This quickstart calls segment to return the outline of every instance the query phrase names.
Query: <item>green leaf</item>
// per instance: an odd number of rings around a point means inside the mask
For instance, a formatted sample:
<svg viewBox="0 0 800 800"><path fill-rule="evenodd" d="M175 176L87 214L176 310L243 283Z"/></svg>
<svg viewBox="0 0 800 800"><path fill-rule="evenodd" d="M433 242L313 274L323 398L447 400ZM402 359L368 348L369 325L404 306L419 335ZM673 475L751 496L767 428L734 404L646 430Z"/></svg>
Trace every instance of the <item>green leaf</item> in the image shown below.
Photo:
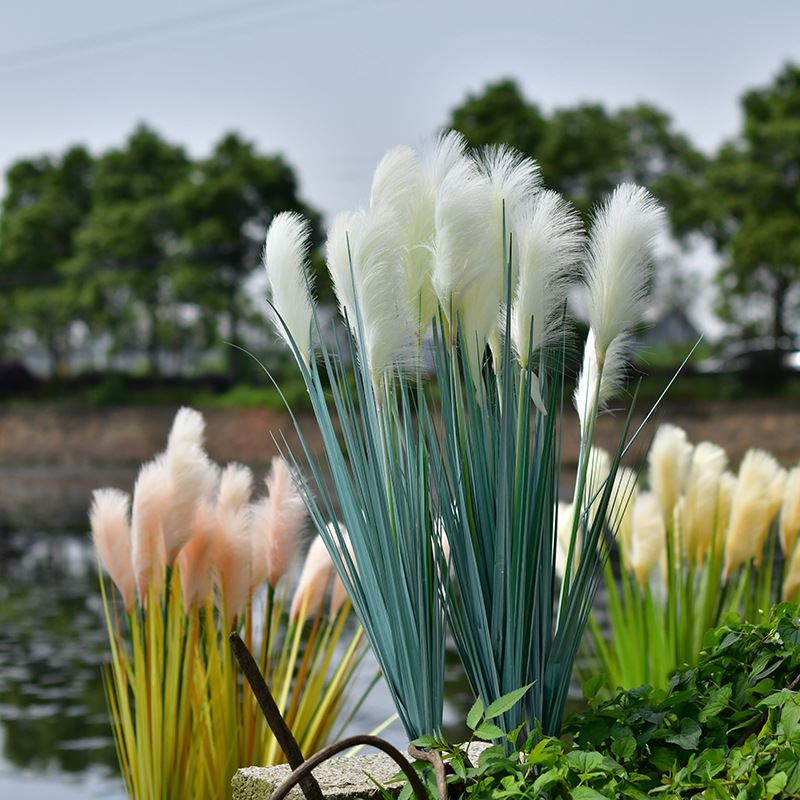
<svg viewBox="0 0 800 800"><path fill-rule="evenodd" d="M800 726L800 703L796 696L788 699L781 712L781 723L786 737L791 739Z"/></svg>
<svg viewBox="0 0 800 800"><path fill-rule="evenodd" d="M706 721L710 718L716 716L727 707L732 695L732 687L729 685L724 685L717 690L711 695L698 715L698 721L702 723Z"/></svg>
<svg viewBox="0 0 800 800"><path fill-rule="evenodd" d="M788 777L786 773L782 771L776 773L768 779L766 786L767 798L773 798L785 789L788 781Z"/></svg>
<svg viewBox="0 0 800 800"><path fill-rule="evenodd" d="M689 718L683 718L681 722L679 731L670 733L665 736L666 741L677 745L686 750L696 750L698 746L702 730L697 721Z"/></svg>
<svg viewBox="0 0 800 800"><path fill-rule="evenodd" d="M566 759L570 768L582 774L592 773L599 768L603 763L604 758L601 753L590 751L583 751L579 750L567 753Z"/></svg>
<svg viewBox="0 0 800 800"><path fill-rule="evenodd" d="M497 699L488 706L485 711L485 719L490 720L495 718L508 711L518 703L533 684L531 683L510 692Z"/></svg>
<svg viewBox="0 0 800 800"><path fill-rule="evenodd" d="M491 723L483 722L474 732L476 737L485 740L499 739L504 737L504 732L497 726Z"/></svg>
<svg viewBox="0 0 800 800"><path fill-rule="evenodd" d="M478 697L470 709L467 715L466 722L468 728L474 731L478 726L483 716L484 708L484 704L481 698Z"/></svg>
<svg viewBox="0 0 800 800"><path fill-rule="evenodd" d="M574 788L573 788L571 792L573 800L608 800L607 796L587 786L579 786Z"/></svg>

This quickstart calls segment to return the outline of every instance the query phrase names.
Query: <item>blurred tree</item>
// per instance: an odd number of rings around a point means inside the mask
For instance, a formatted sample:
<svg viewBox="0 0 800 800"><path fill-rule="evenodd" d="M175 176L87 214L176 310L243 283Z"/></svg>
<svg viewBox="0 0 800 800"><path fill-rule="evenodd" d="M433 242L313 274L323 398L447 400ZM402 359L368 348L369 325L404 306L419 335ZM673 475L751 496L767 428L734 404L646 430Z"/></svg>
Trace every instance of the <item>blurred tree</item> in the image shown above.
<svg viewBox="0 0 800 800"><path fill-rule="evenodd" d="M104 330L111 335L116 349L130 351L143 346L152 373L159 374L159 358L164 328L174 318L174 296L170 260L178 250L180 238L174 211L168 199L175 186L189 174L190 161L182 148L167 142L151 129L141 124L129 138L124 147L104 153L97 161L91 193L91 211L76 240L77 250L69 269L79 292L79 303L94 334Z"/></svg>
<svg viewBox="0 0 800 800"><path fill-rule="evenodd" d="M725 259L718 277L720 293L719 314L738 333L747 336L769 336L775 350L787 336L800 335L800 67L787 65L769 86L746 93L742 99L743 127L738 137L722 146L700 182L690 186L684 191L695 198L678 221L686 231L697 230L710 236Z"/></svg>
<svg viewBox="0 0 800 800"><path fill-rule="evenodd" d="M5 335L30 332L48 352L51 372L60 375L64 370L70 347L70 329L79 316L74 293L65 281L65 267L74 254L76 233L85 219L90 207L90 181L93 169L93 159L83 147L70 148L59 160L46 157L16 162L6 173L6 189L0 219L0 292L4 297Z"/></svg>
<svg viewBox="0 0 800 800"><path fill-rule="evenodd" d="M230 132L222 138L208 158L198 163L171 195L171 207L181 227L182 237L175 272L176 299L195 304L201 310L206 331L218 340L223 338L236 346L242 342L242 327L252 312L245 281L260 267L265 232L274 214L286 210L298 210L311 220L315 243L319 243L320 216L300 201L296 176L290 166L279 156L266 156L258 153L253 144ZM236 378L241 372L243 353L231 346L226 354L230 376Z"/></svg>
<svg viewBox="0 0 800 800"><path fill-rule="evenodd" d="M666 113L648 104L640 104L613 112L598 104L584 104L556 110L548 117L536 105L527 101L514 81L504 80L489 85L479 94L470 96L452 112L448 126L462 132L472 146L507 143L539 161L545 183L563 194L585 213L621 181L633 181L646 185L670 207L682 202L686 179L698 176L704 167L704 159L685 136L673 130L671 119Z"/></svg>

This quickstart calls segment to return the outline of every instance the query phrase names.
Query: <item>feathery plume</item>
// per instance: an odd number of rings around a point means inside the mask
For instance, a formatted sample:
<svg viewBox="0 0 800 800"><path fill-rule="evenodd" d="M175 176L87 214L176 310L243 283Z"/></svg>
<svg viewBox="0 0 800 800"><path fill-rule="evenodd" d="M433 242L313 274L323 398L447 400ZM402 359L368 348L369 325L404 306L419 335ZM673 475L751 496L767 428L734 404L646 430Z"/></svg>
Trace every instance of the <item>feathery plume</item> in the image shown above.
<svg viewBox="0 0 800 800"><path fill-rule="evenodd" d="M205 421L201 413L189 407L181 407L176 414L168 438L167 449L173 448L181 443L190 444L202 448L204 444Z"/></svg>
<svg viewBox="0 0 800 800"><path fill-rule="evenodd" d="M693 449L684 430L671 424L665 424L660 426L655 436L648 454L649 480L652 489L660 504L662 516L665 524L672 525L675 506L683 490L690 465Z"/></svg>
<svg viewBox="0 0 800 800"><path fill-rule="evenodd" d="M739 469L737 487L733 500L729 527L726 539L724 577L729 577L732 572L751 558L759 562L770 525L777 511L771 487L780 479L781 469L773 457L763 450L751 449L745 454Z"/></svg>
<svg viewBox="0 0 800 800"><path fill-rule="evenodd" d="M555 570L560 579L564 580L573 522L573 503L558 502L558 515L556 531L555 552ZM573 570L575 570L580 560L580 538L576 536L573 558Z"/></svg>
<svg viewBox="0 0 800 800"><path fill-rule="evenodd" d="M420 165L418 156L414 149L406 145L399 145L388 150L378 164L373 175L370 197L370 207L384 205L405 216L409 214L420 180Z"/></svg>
<svg viewBox="0 0 800 800"><path fill-rule="evenodd" d="M608 515L609 526L614 529L616 538L624 563L628 563L630 556L633 527L633 509L638 495L637 474L631 468L623 467L616 472Z"/></svg>
<svg viewBox="0 0 800 800"><path fill-rule="evenodd" d="M780 540L782 551L785 556L794 552L797 541L800 534L800 465L793 467L787 474L780 520ZM797 565L800 567L800 560Z"/></svg>
<svg viewBox="0 0 800 800"><path fill-rule="evenodd" d="M334 577L330 605L330 614L331 618L335 618L344 603L348 598L348 593L344 583L337 571ZM342 554L346 573L350 576L350 563L355 567L355 555L349 535L344 527L339 524L339 530L346 549L346 555ZM332 539L338 542L338 538L333 523L329 523L328 528L331 532Z"/></svg>
<svg viewBox="0 0 800 800"><path fill-rule="evenodd" d="M300 575L291 608L290 617L293 622L298 621L305 603L306 618L315 616L320 612L327 594L334 572L334 567L324 542L320 537L316 535L310 547Z"/></svg>
<svg viewBox="0 0 800 800"><path fill-rule="evenodd" d="M131 560L131 541L129 521L130 498L128 494L113 488L106 488L93 491L89 517L94 543L103 566L117 587L122 597L126 611L130 612L133 607L136 583Z"/></svg>
<svg viewBox="0 0 800 800"><path fill-rule="evenodd" d="M251 526L249 501L252 488L252 474L248 468L237 464L230 464L222 471L216 507L216 516L219 528L215 537L212 559L214 578L220 590L221 600L226 616L226 624L230 630L246 607L251 595L251 569L252 555Z"/></svg>
<svg viewBox="0 0 800 800"><path fill-rule="evenodd" d="M309 270L308 255L310 244L310 224L297 212L281 212L274 217L266 235L263 258L267 274L274 309L271 314L277 333L291 345L292 338L306 365L311 361L311 328L313 316L313 279Z"/></svg>
<svg viewBox="0 0 800 800"><path fill-rule="evenodd" d="M783 599L786 601L796 601L800 592L800 546L796 545L790 559L783 584Z"/></svg>
<svg viewBox="0 0 800 800"><path fill-rule="evenodd" d="M597 351L594 331L590 328L585 342L582 366L573 396L573 403L579 417L582 439L586 438L592 421L605 406L607 402L623 385L626 360L624 354L626 347L625 337L618 337L607 350L604 367L601 371L597 356Z"/></svg>
<svg viewBox="0 0 800 800"><path fill-rule="evenodd" d="M653 568L664 550L666 539L666 532L660 504L658 499L652 492L640 492L637 497L633 509L633 532L631 540L631 550L628 566L633 572L642 587L646 586Z"/></svg>
<svg viewBox="0 0 800 800"><path fill-rule="evenodd" d="M534 354L553 341L558 331L568 285L574 276L583 245L582 227L576 211L556 192L546 190L538 193L531 203L518 214L514 233L517 243L519 278L512 308L511 323L512 342L518 359L524 369L528 364L529 352Z"/></svg>
<svg viewBox="0 0 800 800"><path fill-rule="evenodd" d="M170 479L163 457L159 457L143 465L136 480L133 495L131 529L131 555L138 593L141 600L145 601L151 584L159 594L163 586L163 577L167 559L164 537L164 521L168 513L171 500Z"/></svg>
<svg viewBox="0 0 800 800"><path fill-rule="evenodd" d="M208 498L202 498L193 519L190 537L178 554L177 561L181 582L184 607L188 611L203 604L211 589L211 573L215 541L218 535L218 525L213 507Z"/></svg>
<svg viewBox="0 0 800 800"><path fill-rule="evenodd" d="M590 327L595 331L598 360L602 370L606 352L616 337L624 333L641 318L649 277L653 242L663 226L664 211L646 189L630 184L624 184L617 187L595 214L589 241L587 265L587 283Z"/></svg>
<svg viewBox="0 0 800 800"><path fill-rule="evenodd" d="M605 483L609 475L611 464L610 454L605 450L598 447L592 447L589 454L584 497L584 508L588 510L589 525L593 525L600 511L600 506Z"/></svg>
<svg viewBox="0 0 800 800"><path fill-rule="evenodd" d="M710 442L701 442L694 448L686 481L686 488L684 502L681 514L681 527L684 546L687 556L696 563L700 563L713 538L718 505L719 489L722 476L727 466L727 455L722 448Z"/></svg>

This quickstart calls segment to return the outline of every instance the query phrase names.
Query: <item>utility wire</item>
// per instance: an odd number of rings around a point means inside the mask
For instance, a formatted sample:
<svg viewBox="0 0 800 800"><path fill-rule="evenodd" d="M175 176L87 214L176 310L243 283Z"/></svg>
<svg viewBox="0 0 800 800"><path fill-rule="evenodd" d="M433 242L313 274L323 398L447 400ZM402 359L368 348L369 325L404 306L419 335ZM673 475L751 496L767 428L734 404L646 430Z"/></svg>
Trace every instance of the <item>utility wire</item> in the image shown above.
<svg viewBox="0 0 800 800"><path fill-rule="evenodd" d="M294 17L299 11L301 18L306 12L325 11L332 3L320 3L279 7L269 6L261 0L210 9L203 12L161 19L157 21L37 46L4 53L0 53L0 71L7 71L35 65L41 62L103 48L134 43L165 34L180 33L215 22L225 23L236 22L254 14L259 16L267 11L276 12L258 21L262 23L285 20L287 11Z"/></svg>

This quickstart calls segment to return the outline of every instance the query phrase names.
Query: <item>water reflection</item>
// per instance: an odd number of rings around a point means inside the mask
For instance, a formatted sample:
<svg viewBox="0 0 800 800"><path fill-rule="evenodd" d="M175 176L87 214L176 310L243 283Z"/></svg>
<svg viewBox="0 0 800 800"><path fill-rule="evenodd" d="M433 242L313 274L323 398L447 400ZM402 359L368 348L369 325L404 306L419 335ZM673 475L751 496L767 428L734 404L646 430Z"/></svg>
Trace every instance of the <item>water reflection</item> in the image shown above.
<svg viewBox="0 0 800 800"><path fill-rule="evenodd" d="M108 725L100 668L106 652L105 633L90 542L83 538L35 538L21 536L4 540L0 556L0 724L2 728L1 761L4 785L17 774L21 783L32 774L86 773L91 767L90 778L106 796L97 774L115 783L116 765L112 736Z"/></svg>

